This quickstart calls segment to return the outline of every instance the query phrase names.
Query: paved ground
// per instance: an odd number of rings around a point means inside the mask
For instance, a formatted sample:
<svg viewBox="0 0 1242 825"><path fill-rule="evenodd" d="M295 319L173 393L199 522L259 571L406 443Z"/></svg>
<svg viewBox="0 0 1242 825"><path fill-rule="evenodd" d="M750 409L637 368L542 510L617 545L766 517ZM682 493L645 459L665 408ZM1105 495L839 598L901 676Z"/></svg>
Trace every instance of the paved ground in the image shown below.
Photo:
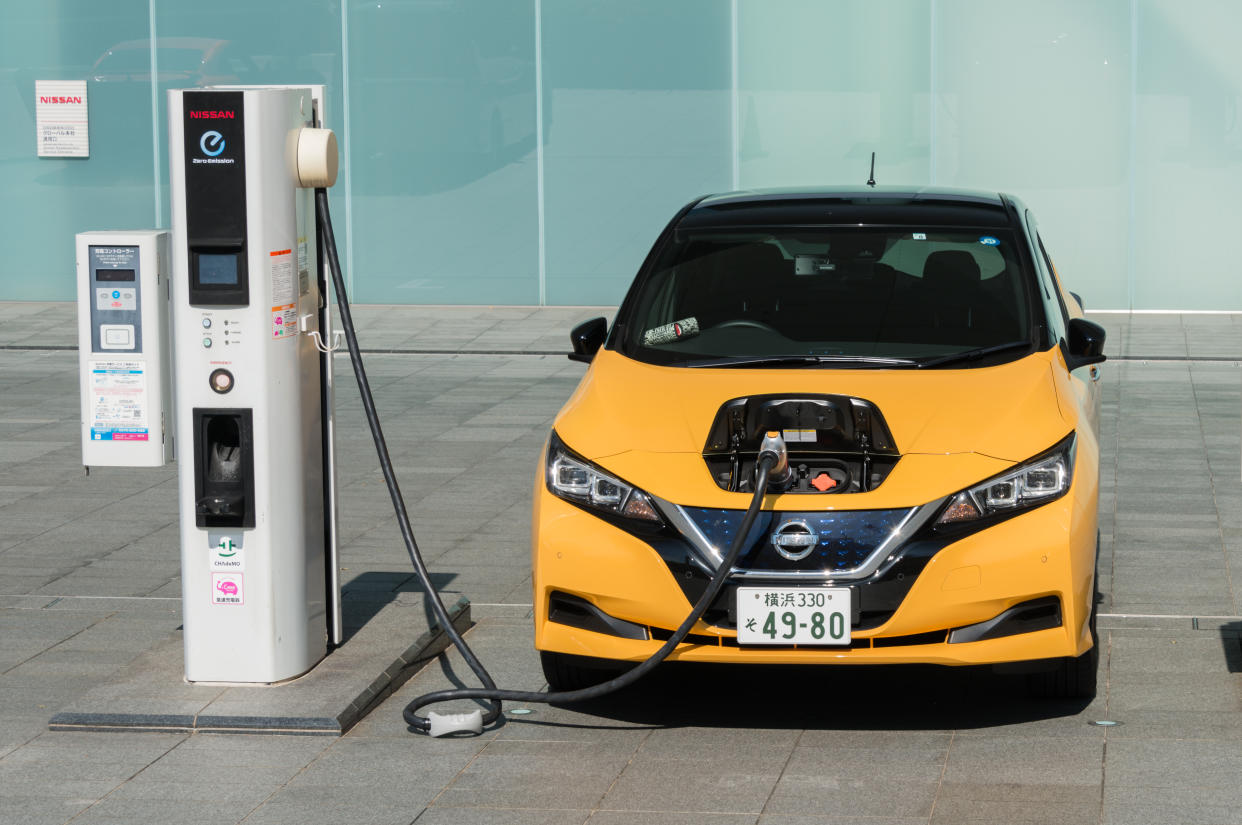
<svg viewBox="0 0 1242 825"><path fill-rule="evenodd" d="M425 670L344 738L46 732L46 719L93 684L176 632L180 618L174 472L80 469L73 307L59 304L0 304L0 822L29 823L647 823L825 825L900 823L1242 823L1242 485L1239 453L1242 315L1099 315L1110 331L1104 410L1102 691L1091 704L1031 704L1012 680L970 670L914 668L836 671L670 667L620 696L576 709L538 707L477 739L431 740L405 732L400 707L418 692L470 679L454 655ZM529 627L528 513L531 472L549 421L584 369L548 352L564 350L571 324L598 313L590 309L360 308L362 336L369 368L424 550L445 589L470 596L478 623L468 636L502 685L541 688ZM414 589L351 385L341 388L344 578L349 593ZM493 502L484 523L468 502Z"/></svg>

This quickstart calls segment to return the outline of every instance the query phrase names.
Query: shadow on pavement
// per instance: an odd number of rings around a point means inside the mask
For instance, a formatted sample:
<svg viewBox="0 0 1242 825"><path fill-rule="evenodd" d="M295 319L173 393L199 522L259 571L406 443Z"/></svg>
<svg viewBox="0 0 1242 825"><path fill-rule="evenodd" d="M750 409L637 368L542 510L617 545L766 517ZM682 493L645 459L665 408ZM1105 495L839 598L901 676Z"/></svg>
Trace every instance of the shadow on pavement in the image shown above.
<svg viewBox="0 0 1242 825"><path fill-rule="evenodd" d="M618 722L640 728L737 727L767 729L886 730L958 730L981 729L1077 716L1091 703L1087 700L1049 700L1029 697L1024 676L994 673L990 667L884 666L735 666L668 662L634 685L597 700L572 704L557 703L553 706L600 717L600 725L522 717L502 719L500 723L575 728L615 728ZM440 656L440 671L457 688L479 686L473 675ZM500 688L524 688L501 683Z"/></svg>
<svg viewBox="0 0 1242 825"><path fill-rule="evenodd" d="M1223 623L1219 630L1223 652L1229 673L1242 673L1242 622L1234 622Z"/></svg>
<svg viewBox="0 0 1242 825"><path fill-rule="evenodd" d="M574 705L573 709L613 720L649 726L686 727L733 727L868 730L934 730L987 728L1077 715L1091 703L1085 700L1053 701L1028 698L1023 676L993 674L990 668L958 668L927 666L730 666L670 663L624 691L592 702Z"/></svg>
<svg viewBox="0 0 1242 825"><path fill-rule="evenodd" d="M421 591L416 582L411 586L410 580L414 578L414 573L407 571L368 571L360 574L342 584L342 604L344 641L348 642L357 632L369 622L387 605L395 601L400 593L407 592ZM457 577L451 573L431 573L432 583L440 593ZM429 626L434 623L430 606L423 604ZM456 594L443 594L442 598L449 604L456 600Z"/></svg>

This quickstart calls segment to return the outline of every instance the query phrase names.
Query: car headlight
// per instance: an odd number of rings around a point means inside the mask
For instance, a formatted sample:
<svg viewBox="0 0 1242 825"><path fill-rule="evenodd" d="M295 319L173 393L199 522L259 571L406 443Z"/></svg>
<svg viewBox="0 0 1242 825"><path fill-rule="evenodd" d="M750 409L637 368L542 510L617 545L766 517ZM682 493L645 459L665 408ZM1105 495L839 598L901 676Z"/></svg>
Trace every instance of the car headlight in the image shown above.
<svg viewBox="0 0 1242 825"><path fill-rule="evenodd" d="M1067 492L1072 480L1076 442L1076 433L1072 433L1054 447L1015 468L956 494L943 510L935 522L936 527L962 525L989 518L1002 517L1041 505L1060 497Z"/></svg>
<svg viewBox="0 0 1242 825"><path fill-rule="evenodd" d="M658 523L662 520L649 496L644 492L610 474L568 449L553 430L550 438L546 459L546 484L551 493L570 502L601 514L629 518Z"/></svg>

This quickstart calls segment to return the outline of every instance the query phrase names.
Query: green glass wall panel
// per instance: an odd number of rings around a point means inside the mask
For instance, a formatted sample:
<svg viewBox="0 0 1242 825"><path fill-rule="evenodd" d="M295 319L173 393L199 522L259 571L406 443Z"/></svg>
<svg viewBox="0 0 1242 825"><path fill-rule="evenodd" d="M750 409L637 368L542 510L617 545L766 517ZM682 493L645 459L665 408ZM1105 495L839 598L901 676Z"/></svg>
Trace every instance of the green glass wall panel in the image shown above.
<svg viewBox="0 0 1242 825"><path fill-rule="evenodd" d="M154 3L155 18L160 168L161 172L161 226L169 226L166 91L172 89L218 84L325 84L325 125L341 134L344 130L339 3L330 0L214 0L210 4L194 0L159 0ZM334 202L344 201L343 180L331 191ZM338 206L333 217L340 223L346 210ZM344 241L343 232L338 230L338 245Z"/></svg>
<svg viewBox="0 0 1242 825"><path fill-rule="evenodd" d="M538 256L535 25L533 0L452 0L430 3L413 0L349 3L350 125L355 286L356 299L367 302L449 304L533 304L538 302Z"/></svg>
<svg viewBox="0 0 1242 825"><path fill-rule="evenodd" d="M74 300L76 293L73 234L85 230L142 228L152 226L154 177L150 74L139 54L148 35L148 5L146 0L118 0L104 4L88 0L6 0L0 6L0 104L5 114L0 119L0 247L7 251L0 272L0 298L24 300ZM37 158L35 123L35 80L87 80L90 158Z"/></svg>
<svg viewBox="0 0 1242 825"><path fill-rule="evenodd" d="M868 178L872 151L877 155L877 181L882 184L923 185L929 181L930 5L922 0L738 0L738 163L740 188L819 185L862 185Z"/></svg>
<svg viewBox="0 0 1242 825"><path fill-rule="evenodd" d="M714 0L542 0L543 101L548 123L545 135L546 299L551 304L617 304L661 229L679 208L699 195L731 189L731 113L730 4Z"/></svg>
<svg viewBox="0 0 1242 825"><path fill-rule="evenodd" d="M1038 216L1044 240L1068 287L1081 294L1089 308L1125 308L1127 304L1129 207L1130 69L1130 0L1051 0L1039 3L993 2L986 0L938 0L933 24L936 97L933 113L933 183L997 189L1019 195Z"/></svg>
<svg viewBox="0 0 1242 825"><path fill-rule="evenodd" d="M1242 50L1238 47L1242 26L1242 5L1230 0L1146 0L1138 6L1137 37L1139 53L1135 128L1136 156L1134 191L1134 306L1186 309L1242 309L1242 266L1222 240L1235 236L1242 221L1239 194L1242 190Z"/></svg>

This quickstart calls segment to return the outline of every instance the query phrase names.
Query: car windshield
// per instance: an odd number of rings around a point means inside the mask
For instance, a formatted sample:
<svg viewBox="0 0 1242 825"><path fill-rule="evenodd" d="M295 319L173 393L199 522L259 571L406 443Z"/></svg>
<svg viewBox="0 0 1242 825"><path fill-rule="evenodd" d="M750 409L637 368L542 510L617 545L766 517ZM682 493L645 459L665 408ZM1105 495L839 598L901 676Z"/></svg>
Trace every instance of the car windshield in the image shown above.
<svg viewBox="0 0 1242 825"><path fill-rule="evenodd" d="M953 362L995 363L1002 353L1012 359L1031 347L1027 281L1011 230L927 227L790 229L678 231L629 303L620 342L623 353L650 363L689 366L835 364L865 366L937 366Z"/></svg>

